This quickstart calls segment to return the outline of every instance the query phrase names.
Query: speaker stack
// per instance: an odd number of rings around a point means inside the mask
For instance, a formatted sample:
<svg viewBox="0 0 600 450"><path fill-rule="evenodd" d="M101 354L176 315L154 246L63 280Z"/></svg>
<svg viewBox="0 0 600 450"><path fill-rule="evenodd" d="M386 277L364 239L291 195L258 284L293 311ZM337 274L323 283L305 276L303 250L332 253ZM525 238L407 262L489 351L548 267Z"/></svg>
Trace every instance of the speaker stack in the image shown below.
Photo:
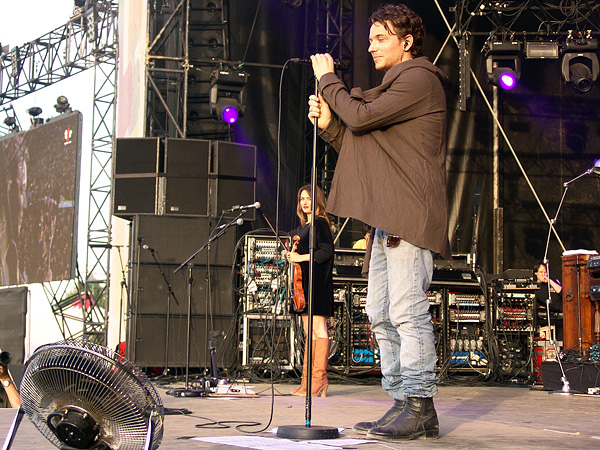
<svg viewBox="0 0 600 450"><path fill-rule="evenodd" d="M231 206L255 203L256 179L256 147L234 143L187 139L121 138L116 141L114 159L112 212L116 216L131 220L129 289L130 313L127 335L127 356L140 367L185 367L187 356L188 303L191 296L190 333L190 367L211 367L208 347L210 331L223 331L225 337L217 340L217 363L224 368L235 360L235 300L231 282L236 236L234 229L230 230L203 250L185 267L174 274L174 270L205 244L218 216ZM255 211L251 209L244 216L244 220L253 220Z"/></svg>
<svg viewBox="0 0 600 450"><path fill-rule="evenodd" d="M186 139L132 138L118 138L115 146L113 183L113 215L131 220L136 215L157 215L211 217L216 217L231 206L255 203L256 187L256 146L228 142ZM249 210L244 217L245 220L255 220L255 210Z"/></svg>
<svg viewBox="0 0 600 450"><path fill-rule="evenodd" d="M206 242L210 228L208 219L200 217L138 216L133 217L130 247L131 270L129 283L131 304L127 343L128 357L140 367L164 367L166 362L171 367L182 367L186 366L187 342L188 306L191 286L190 343L190 367L209 367L208 333L212 330L225 332L225 339L218 342L217 351L218 362L223 368L234 361L235 322L234 295L231 284L235 237L234 233L228 233L215 241L192 261L190 265L175 273L175 269Z"/></svg>

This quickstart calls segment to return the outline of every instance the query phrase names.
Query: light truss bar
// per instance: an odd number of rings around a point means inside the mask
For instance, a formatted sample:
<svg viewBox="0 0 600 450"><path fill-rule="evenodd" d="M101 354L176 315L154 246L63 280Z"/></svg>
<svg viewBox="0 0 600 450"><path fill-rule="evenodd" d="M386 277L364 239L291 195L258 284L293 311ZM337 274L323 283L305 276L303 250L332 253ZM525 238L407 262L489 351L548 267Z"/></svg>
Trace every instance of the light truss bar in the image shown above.
<svg viewBox="0 0 600 450"><path fill-rule="evenodd" d="M115 19L110 15L103 11L104 5L112 2L96 2L94 8L99 14L86 15L82 13L73 17L64 25L38 38L19 47L14 48L3 54L0 58L0 105L10 102L77 74L93 66L102 50L113 45L112 38L109 31L111 25L105 22Z"/></svg>

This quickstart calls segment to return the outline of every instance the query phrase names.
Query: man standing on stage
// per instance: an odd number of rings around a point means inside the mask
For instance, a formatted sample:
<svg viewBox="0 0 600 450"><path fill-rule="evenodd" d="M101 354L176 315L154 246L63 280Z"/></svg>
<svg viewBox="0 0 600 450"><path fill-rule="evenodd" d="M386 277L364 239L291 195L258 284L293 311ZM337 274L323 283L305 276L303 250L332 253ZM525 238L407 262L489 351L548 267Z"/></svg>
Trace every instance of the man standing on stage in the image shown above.
<svg viewBox="0 0 600 450"><path fill-rule="evenodd" d="M427 292L433 276L433 253L438 253L447 259L451 258L448 237L448 212L445 165L446 147L446 102L443 85L448 78L421 53L425 31L420 17L404 5L383 5L370 18L369 50L377 69L386 72L381 85L366 91L356 88L349 92L334 72L334 63L330 54L315 54L311 59L320 94L309 98L309 119L318 121L319 135L340 152L328 202L328 212L338 216L355 218L373 226L365 263L369 271L367 312L380 349L382 386L394 400L394 406L377 421L356 423L354 430L376 439L397 439L438 438L439 424L433 402L438 380L435 371L436 354Z"/></svg>

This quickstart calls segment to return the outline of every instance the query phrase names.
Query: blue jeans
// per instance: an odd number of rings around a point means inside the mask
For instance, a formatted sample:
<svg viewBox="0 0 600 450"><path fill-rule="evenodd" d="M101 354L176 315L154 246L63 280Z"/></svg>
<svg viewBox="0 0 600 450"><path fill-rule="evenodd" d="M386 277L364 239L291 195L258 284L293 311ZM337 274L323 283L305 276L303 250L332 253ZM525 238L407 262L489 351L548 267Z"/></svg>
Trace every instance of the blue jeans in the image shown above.
<svg viewBox="0 0 600 450"><path fill-rule="evenodd" d="M403 400L407 397L432 397L437 391L438 378L435 373L436 353L428 299L426 293L431 283L433 272L433 256L429 250L417 247L403 240L395 247L386 247L388 233L376 228L373 238L373 246L369 267L368 290L366 310L380 350L382 385L391 397L398 400Z"/></svg>

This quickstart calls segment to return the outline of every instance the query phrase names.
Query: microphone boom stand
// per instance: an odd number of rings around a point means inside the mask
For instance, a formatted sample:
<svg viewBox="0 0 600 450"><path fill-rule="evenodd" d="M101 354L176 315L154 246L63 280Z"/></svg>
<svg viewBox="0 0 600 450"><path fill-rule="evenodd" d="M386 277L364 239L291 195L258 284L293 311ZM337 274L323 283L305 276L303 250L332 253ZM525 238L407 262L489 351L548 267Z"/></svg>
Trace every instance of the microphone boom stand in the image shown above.
<svg viewBox="0 0 600 450"><path fill-rule="evenodd" d="M572 394L567 377L562 364L557 344L551 327L550 316L550 302L551 298L550 287L550 267L547 258L552 231L556 222L570 184L571 183L581 177L592 172L590 170L569 181L564 183L564 190L554 218L550 222L545 251L543 261L546 266L548 281L547 283L548 295L546 299L546 315L548 327L548 331L550 338L550 343L554 348L557 361L561 371L561 380L563 384L561 391L553 391L552 394L570 395Z"/></svg>
<svg viewBox="0 0 600 450"><path fill-rule="evenodd" d="M307 363L305 415L305 426L295 425L277 427L277 437L295 439L331 439L339 437L339 433L338 428L334 427L320 426L312 426L311 421L311 414L312 398L311 393L312 363L311 359L312 351L313 309L313 293L314 288L313 281L314 259L314 228L316 205L316 169L317 151L318 121L315 117L313 129L312 154L311 183L311 220L309 226L309 276L307 306L308 321L307 346L305 353L305 358L309 358L310 363ZM315 95L318 95L318 82L315 77Z"/></svg>
<svg viewBox="0 0 600 450"><path fill-rule="evenodd" d="M178 397L195 397L207 395L204 389L199 390L190 388L189 383L190 344L191 330L191 310L192 298L193 272L193 262L194 258L214 241L223 235L233 224L237 224L241 217L246 211L246 209L241 209L239 214L222 228L215 233L214 231L210 234L205 243L174 270L173 273L180 271L186 264L188 268L188 278L187 295L188 299L187 322L187 338L186 361L185 386L183 389L174 389L169 392Z"/></svg>
<svg viewBox="0 0 600 450"><path fill-rule="evenodd" d="M176 302L179 306L179 302L165 273L161 263L156 256L157 250L149 249L156 264L167 287L167 304L166 319L165 342L165 365L162 376L168 376L169 366L169 359L168 355L169 351L169 339L170 325L171 303L171 295Z"/></svg>

